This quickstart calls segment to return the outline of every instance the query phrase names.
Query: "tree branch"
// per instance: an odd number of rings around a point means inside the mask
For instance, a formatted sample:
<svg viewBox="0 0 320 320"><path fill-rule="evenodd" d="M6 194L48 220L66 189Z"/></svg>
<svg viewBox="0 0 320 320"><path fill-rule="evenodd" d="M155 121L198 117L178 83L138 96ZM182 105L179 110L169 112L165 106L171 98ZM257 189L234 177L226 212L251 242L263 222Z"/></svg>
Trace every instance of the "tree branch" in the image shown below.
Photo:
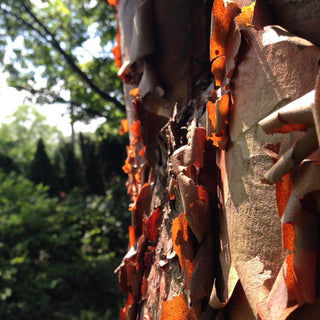
<svg viewBox="0 0 320 320"><path fill-rule="evenodd" d="M74 71L74 72L78 74L85 83L96 93L102 98L107 101L113 103L115 107L125 112L125 108L123 104L114 97L111 96L96 85L80 67L76 64L74 59L71 54L69 54L64 50L62 48L57 40L55 36L35 15L32 11L30 7L24 3L23 6L25 10L30 16L33 20L44 32L42 32L27 21L19 16L3 8L0 9L7 14L11 15L39 34L45 41L50 43L54 49L55 49L63 56L65 60ZM49 40L47 36L50 36Z"/></svg>

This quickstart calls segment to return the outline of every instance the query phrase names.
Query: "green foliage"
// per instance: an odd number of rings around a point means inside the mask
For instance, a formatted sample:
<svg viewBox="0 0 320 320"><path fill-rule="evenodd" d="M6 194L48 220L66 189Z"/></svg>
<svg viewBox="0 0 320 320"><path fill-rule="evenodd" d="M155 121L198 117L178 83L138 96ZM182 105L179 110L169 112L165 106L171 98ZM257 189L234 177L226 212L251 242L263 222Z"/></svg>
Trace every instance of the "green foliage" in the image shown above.
<svg viewBox="0 0 320 320"><path fill-rule="evenodd" d="M62 138L62 135L57 128L49 125L45 123L46 118L32 107L27 105L22 105L9 117L9 123L3 123L0 128L0 152L13 160L25 174L27 169L26 167L32 160L36 151L38 141L41 139L46 142L47 149L50 157L52 156L54 147Z"/></svg>
<svg viewBox="0 0 320 320"><path fill-rule="evenodd" d="M130 214L127 209L128 199L124 183L125 178L120 169L124 159L125 138L114 135L114 129L98 130L96 134L81 135L80 144L73 145L61 139L58 131L44 123L46 119L29 107L23 105L16 113L11 123L1 125L0 130L0 170L0 319L17 320L62 320L106 320L117 319L119 308L123 303L123 298L118 289L118 283L113 271L119 263L127 245L127 232L130 218ZM33 182L26 179L27 175ZM59 195L59 199L52 196Z"/></svg>
<svg viewBox="0 0 320 320"><path fill-rule="evenodd" d="M106 117L110 125L114 123L118 124L119 117L124 117L124 110L121 83L117 76L117 70L110 50L114 45L116 29L115 9L104 0L79 1L75 0L52 0L48 1L36 0L2 0L0 4L0 63L10 75L8 83L19 90L26 90L32 93L34 99L39 103L67 103L72 111L74 119L86 120L98 116Z"/></svg>
<svg viewBox="0 0 320 320"><path fill-rule="evenodd" d="M104 197L94 196L85 198L75 190L62 202L48 196L46 186L34 184L16 173L5 174L0 172L0 319L16 320L83 319L117 319L119 304L123 303L123 298L118 291L117 279L112 272L119 262L119 257L123 253L127 240L125 236L129 221L128 213L122 216L127 211L122 184L115 180Z"/></svg>
<svg viewBox="0 0 320 320"><path fill-rule="evenodd" d="M126 180L121 168L125 158L125 147L128 137L118 135L116 130L106 124L97 130L95 134L80 134L74 145L66 140L56 128L45 124L46 118L30 106L25 105L18 108L16 112L10 117L11 122L2 124L0 128L0 167L7 172L14 170L22 173L36 183L42 183L49 186L51 195L58 195L60 191L69 192L74 188L78 188L89 194L104 195L111 178L118 175L124 180Z"/></svg>

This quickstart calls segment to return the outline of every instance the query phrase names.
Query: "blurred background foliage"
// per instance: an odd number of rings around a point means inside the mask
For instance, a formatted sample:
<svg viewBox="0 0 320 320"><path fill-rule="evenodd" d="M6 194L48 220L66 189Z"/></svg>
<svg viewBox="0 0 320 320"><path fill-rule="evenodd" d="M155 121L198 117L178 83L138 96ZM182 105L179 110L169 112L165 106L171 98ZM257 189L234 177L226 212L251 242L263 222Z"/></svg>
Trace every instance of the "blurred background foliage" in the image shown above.
<svg viewBox="0 0 320 320"><path fill-rule="evenodd" d="M71 114L73 121L87 121L97 116L104 117L110 126L117 126L119 117L123 117L125 112L121 82L117 75L117 71L111 50L114 46L117 26L115 7L108 5L107 0L91 0L87 1L69 0L2 0L0 4L0 66L9 75L8 84L18 90L22 90L30 93L29 97L34 102L44 104L53 104L62 103L67 105Z"/></svg>
<svg viewBox="0 0 320 320"><path fill-rule="evenodd" d="M119 319L119 309L123 302L123 297L118 288L118 282L114 270L119 263L127 248L127 232L130 221L127 196L124 182L126 178L121 169L125 156L124 152L127 136L111 135L102 127L93 134L79 134L74 145L53 127L44 124L45 119L36 114L33 108L21 105L11 123L0 126L0 319L42 319ZM31 125L22 124L24 119L34 118ZM50 153L46 151L48 146Z"/></svg>
<svg viewBox="0 0 320 320"><path fill-rule="evenodd" d="M65 138L56 128L46 124L44 116L28 105L20 106L8 122L1 124L0 131L0 319L13 320L42 320L51 319L82 320L119 319L119 309L123 304L123 297L118 288L118 282L114 270L127 249L127 232L130 219L125 183L126 177L121 169L125 156L125 146L129 137L118 135L120 119L125 117L122 88L111 51L115 44L117 26L115 9L104 0L2 0L0 4L0 69L6 74L8 85L24 92L31 102L53 108L58 104L65 105L70 116L72 129L76 121L87 122L97 117L104 118L105 122L94 134L72 132L72 137Z"/></svg>
<svg viewBox="0 0 320 320"><path fill-rule="evenodd" d="M118 282L114 270L127 249L127 231L130 219L125 183L126 177L121 169L125 156L125 146L129 137L118 135L120 119L125 117L122 88L111 50L114 46L117 29L115 9L104 0L1 0L0 5L0 68L6 75L8 85L26 94L32 104L40 104L53 108L58 104L63 104L70 115L73 136L66 138L54 127L48 125L43 116L28 105L20 106L8 122L0 126L0 319L13 320L79 319L84 320L119 319L119 309L123 304L123 297L118 289ZM105 122L94 134L76 134L73 128L76 121L88 122L96 117L104 118Z"/></svg>

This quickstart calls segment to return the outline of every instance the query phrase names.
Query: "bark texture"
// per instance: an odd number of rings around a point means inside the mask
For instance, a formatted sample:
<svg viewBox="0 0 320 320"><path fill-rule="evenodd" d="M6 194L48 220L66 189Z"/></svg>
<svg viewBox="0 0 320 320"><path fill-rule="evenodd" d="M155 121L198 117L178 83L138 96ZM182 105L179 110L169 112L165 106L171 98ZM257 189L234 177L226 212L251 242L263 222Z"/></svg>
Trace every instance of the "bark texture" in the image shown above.
<svg viewBox="0 0 320 320"><path fill-rule="evenodd" d="M237 0L233 2L190 0L119 0L117 5L119 26L119 45L114 51L120 68L119 75L124 83L128 120L123 122L122 131L129 130L130 142L127 159L123 169L128 175L127 187L131 197L132 225L129 230L129 250L118 269L121 289L128 292L127 305L119 311L121 319L180 319L318 319L320 315L319 286L319 217L320 173L317 131L319 127L320 87L316 81L318 73L320 30L309 26L320 21L320 1L265 1ZM310 22L300 18L312 11Z"/></svg>

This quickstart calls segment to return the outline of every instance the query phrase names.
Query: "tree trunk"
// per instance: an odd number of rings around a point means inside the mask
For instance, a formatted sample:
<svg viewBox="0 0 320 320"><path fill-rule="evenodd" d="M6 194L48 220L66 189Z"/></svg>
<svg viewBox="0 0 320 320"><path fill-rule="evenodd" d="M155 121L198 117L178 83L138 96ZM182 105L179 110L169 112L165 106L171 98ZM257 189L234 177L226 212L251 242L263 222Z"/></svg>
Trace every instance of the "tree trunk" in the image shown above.
<svg viewBox="0 0 320 320"><path fill-rule="evenodd" d="M269 319L318 319L320 315L318 249L320 171L317 135L320 86L316 84L320 54L319 1L275 1L271 4L267 1L235 0L235 2L187 0L119 0L117 4L119 20L119 45L115 50L117 61L121 61L119 72L124 84L130 141L127 159L123 168L128 175L127 187L132 199L132 225L129 230L129 250L118 269L121 289L128 292L127 304L120 312L120 319Z"/></svg>

